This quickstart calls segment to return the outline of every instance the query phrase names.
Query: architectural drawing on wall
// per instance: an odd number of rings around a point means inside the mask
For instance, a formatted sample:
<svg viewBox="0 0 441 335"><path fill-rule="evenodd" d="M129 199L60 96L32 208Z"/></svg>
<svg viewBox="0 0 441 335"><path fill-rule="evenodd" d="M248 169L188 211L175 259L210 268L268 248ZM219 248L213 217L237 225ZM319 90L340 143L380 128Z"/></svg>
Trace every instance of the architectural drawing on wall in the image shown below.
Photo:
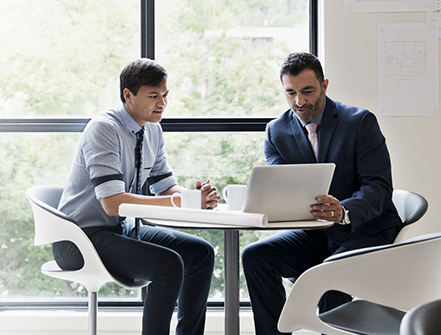
<svg viewBox="0 0 441 335"><path fill-rule="evenodd" d="M433 23L438 24L438 37L441 38L441 0L433 0L435 3L435 9L427 11L426 20L427 23Z"/></svg>
<svg viewBox="0 0 441 335"><path fill-rule="evenodd" d="M432 116L439 115L438 34L438 28L436 24L378 24L378 109L379 115L386 116Z"/></svg>
<svg viewBox="0 0 441 335"><path fill-rule="evenodd" d="M426 76L426 45L425 41L385 41L385 76Z"/></svg>
<svg viewBox="0 0 441 335"><path fill-rule="evenodd" d="M345 0L344 7L346 12L395 12L418 11L426 11L435 9L435 0Z"/></svg>

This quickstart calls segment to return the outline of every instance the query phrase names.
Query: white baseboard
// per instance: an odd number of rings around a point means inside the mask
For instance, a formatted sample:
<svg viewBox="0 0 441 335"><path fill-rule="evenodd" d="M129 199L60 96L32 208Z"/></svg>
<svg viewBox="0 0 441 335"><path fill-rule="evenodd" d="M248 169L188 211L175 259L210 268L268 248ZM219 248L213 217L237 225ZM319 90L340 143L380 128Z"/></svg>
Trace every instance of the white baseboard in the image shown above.
<svg viewBox="0 0 441 335"><path fill-rule="evenodd" d="M86 312L66 311L26 311L6 311L0 312L0 335L82 335L87 334L87 329L88 325ZM141 331L141 312L98 312L98 330L100 335L139 335ZM205 330L205 335L224 335L224 313L215 311L213 312L208 312ZM251 312L240 312L240 335L255 335L252 314ZM319 335L317 333L304 330L293 333L296 335ZM176 317L174 316L171 327L173 335L176 322Z"/></svg>

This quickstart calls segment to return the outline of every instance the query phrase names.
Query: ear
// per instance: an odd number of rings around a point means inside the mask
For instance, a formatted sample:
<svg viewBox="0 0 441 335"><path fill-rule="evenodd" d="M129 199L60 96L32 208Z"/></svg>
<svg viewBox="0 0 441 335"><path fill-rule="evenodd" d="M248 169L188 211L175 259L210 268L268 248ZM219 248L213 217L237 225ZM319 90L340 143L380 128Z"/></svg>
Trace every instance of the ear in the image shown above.
<svg viewBox="0 0 441 335"><path fill-rule="evenodd" d="M328 79L324 79L323 84L322 83L324 92L326 94L327 89L329 84L329 80Z"/></svg>
<svg viewBox="0 0 441 335"><path fill-rule="evenodd" d="M126 87L123 91L123 95L125 100L127 104L131 105L132 101L132 92L127 88Z"/></svg>

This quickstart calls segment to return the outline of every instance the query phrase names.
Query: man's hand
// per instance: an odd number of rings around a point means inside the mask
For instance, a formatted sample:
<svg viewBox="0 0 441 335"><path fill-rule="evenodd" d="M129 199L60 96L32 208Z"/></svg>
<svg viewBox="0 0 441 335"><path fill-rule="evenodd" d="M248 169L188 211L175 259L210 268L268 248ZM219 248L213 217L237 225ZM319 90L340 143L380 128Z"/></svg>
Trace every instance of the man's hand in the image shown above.
<svg viewBox="0 0 441 335"><path fill-rule="evenodd" d="M318 203L311 205L312 210L311 212L316 219L326 220L337 223L343 219L343 212L342 207L339 200L331 195L327 195L325 196L321 196L316 198Z"/></svg>
<svg viewBox="0 0 441 335"><path fill-rule="evenodd" d="M201 208L204 209L212 209L216 208L221 197L217 195L217 188L208 184L211 182L208 180L204 182L198 181L197 181L195 185L195 189L197 189L201 191Z"/></svg>

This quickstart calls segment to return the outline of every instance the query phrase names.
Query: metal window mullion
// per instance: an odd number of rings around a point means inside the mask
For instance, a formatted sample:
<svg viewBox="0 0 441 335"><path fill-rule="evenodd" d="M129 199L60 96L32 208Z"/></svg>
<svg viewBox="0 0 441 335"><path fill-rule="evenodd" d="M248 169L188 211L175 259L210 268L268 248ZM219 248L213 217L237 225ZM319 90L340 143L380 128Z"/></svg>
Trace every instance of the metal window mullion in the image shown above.
<svg viewBox="0 0 441 335"><path fill-rule="evenodd" d="M141 57L146 58L155 59L155 5L154 0L141 0Z"/></svg>
<svg viewBox="0 0 441 335"><path fill-rule="evenodd" d="M318 0L309 0L309 24L310 46L310 52L315 55L318 56Z"/></svg>
<svg viewBox="0 0 441 335"><path fill-rule="evenodd" d="M264 131L267 123L274 118L167 118L160 121L164 132L260 132ZM12 132L17 133L42 132L82 132L90 120L89 118L56 119L23 118L21 119L0 119L0 133L8 133Z"/></svg>

